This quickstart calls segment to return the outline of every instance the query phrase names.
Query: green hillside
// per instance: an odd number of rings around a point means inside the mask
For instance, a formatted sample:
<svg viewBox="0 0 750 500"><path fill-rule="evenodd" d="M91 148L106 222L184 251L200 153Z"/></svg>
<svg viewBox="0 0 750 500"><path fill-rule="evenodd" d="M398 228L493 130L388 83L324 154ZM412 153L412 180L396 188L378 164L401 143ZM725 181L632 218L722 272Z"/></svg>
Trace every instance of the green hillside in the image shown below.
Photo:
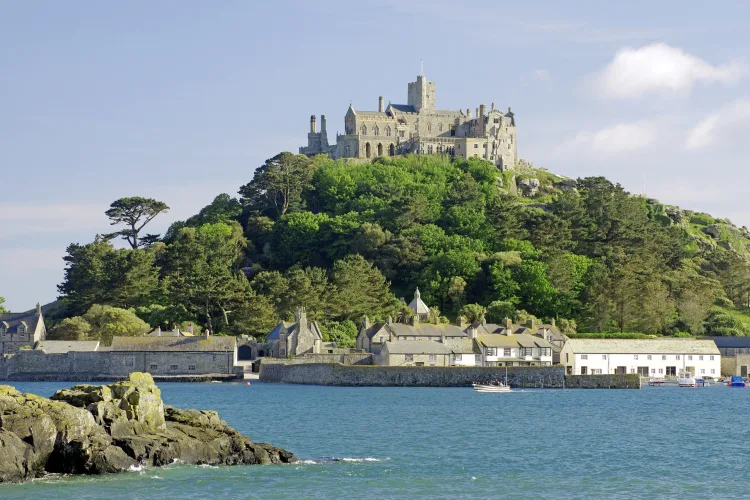
<svg viewBox="0 0 750 500"><path fill-rule="evenodd" d="M726 221L633 195L602 177L567 179L522 162L514 172L501 172L485 160L453 160L435 155L382 158L360 164L284 153L265 162L239 191L238 199L224 194L187 221L174 223L163 237L144 237L137 249L115 250L107 238L128 237L128 229L68 248L66 276L60 287L66 316L81 316L96 303L131 310L152 325L191 321L218 332L264 334L277 320L290 317L299 305L326 326L329 336L347 343L363 314L375 319L408 314L399 298L409 299L418 285L426 303L434 307L434 322L462 316L500 321L505 317L553 319L572 332L638 332L646 334L746 334L750 325L745 314L750 287L749 232Z"/></svg>

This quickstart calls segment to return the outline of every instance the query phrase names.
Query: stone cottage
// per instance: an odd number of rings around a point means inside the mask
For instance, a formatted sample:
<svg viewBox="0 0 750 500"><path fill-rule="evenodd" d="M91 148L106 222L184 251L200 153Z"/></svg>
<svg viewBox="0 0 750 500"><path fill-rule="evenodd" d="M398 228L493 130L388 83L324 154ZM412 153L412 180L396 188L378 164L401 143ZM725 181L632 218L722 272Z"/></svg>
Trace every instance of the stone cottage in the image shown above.
<svg viewBox="0 0 750 500"><path fill-rule="evenodd" d="M0 353L11 353L16 352L23 347L31 348L35 343L46 338L46 330L41 305L37 304L36 310L24 313L4 313L0 314Z"/></svg>
<svg viewBox="0 0 750 500"><path fill-rule="evenodd" d="M295 323L280 322L267 336L264 343L265 351L263 355L281 358L289 356L300 356L306 354L320 354L323 338L319 325L313 321L308 321L305 308L298 308L295 314Z"/></svg>

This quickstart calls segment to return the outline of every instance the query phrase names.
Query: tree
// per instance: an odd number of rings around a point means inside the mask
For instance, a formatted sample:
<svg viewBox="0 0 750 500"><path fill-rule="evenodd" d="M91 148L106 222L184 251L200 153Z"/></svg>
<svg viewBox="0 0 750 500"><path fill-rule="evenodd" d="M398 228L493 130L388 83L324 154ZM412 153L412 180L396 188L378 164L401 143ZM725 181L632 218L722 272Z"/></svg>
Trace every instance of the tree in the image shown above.
<svg viewBox="0 0 750 500"><path fill-rule="evenodd" d="M261 214L274 216L278 219L290 211L299 210L302 206L302 193L309 188L315 169L315 162L305 155L295 155L291 153L285 152L265 161L265 164L257 169L251 182L241 187L239 191L242 205Z"/></svg>
<svg viewBox="0 0 750 500"><path fill-rule="evenodd" d="M335 292L332 310L334 318L357 320L364 315L374 318L383 318L391 308L393 297L388 283L382 273L360 255L355 254L335 262L333 267L332 282Z"/></svg>
<svg viewBox="0 0 750 500"><path fill-rule="evenodd" d="M708 314L714 299L713 297L691 291L684 291L678 299L677 306L681 320L693 335L698 335L704 332L704 321Z"/></svg>
<svg viewBox="0 0 750 500"><path fill-rule="evenodd" d="M460 311L460 315L466 319L470 323L477 323L482 321L485 317L486 312L485 308L478 304L466 304Z"/></svg>
<svg viewBox="0 0 750 500"><path fill-rule="evenodd" d="M146 334L150 329L149 325L141 319L132 311L103 305L93 305L84 315L82 319L86 321L91 327L89 338L100 340L101 344L105 346L111 345L113 336L141 336Z"/></svg>
<svg viewBox="0 0 750 500"><path fill-rule="evenodd" d="M354 348L356 343L356 338L358 334L358 330L356 324L350 320L345 320L341 322L329 322L322 327L324 339L331 342L335 342L340 348Z"/></svg>
<svg viewBox="0 0 750 500"><path fill-rule="evenodd" d="M6 299L2 297L0 297L0 313L6 313L8 312L6 308L2 305L5 303Z"/></svg>
<svg viewBox="0 0 750 500"><path fill-rule="evenodd" d="M497 300L490 303L487 307L486 316L488 321L494 323L503 323L506 318L513 318L515 314L516 308L515 303L508 301L501 301Z"/></svg>
<svg viewBox="0 0 750 500"><path fill-rule="evenodd" d="M148 223L161 213L168 211L169 207L165 203L150 198L136 197L128 197L119 199L113 202L105 213L111 221L110 225L125 224L127 228L105 236L109 239L120 236L130 244L133 249L149 246L158 240L159 234L148 234L139 240L140 233Z"/></svg>
<svg viewBox="0 0 750 500"><path fill-rule="evenodd" d="M92 330L91 324L82 317L77 316L70 318L66 318L51 329L49 333L49 338L52 340L70 340L72 341L87 340L91 334Z"/></svg>

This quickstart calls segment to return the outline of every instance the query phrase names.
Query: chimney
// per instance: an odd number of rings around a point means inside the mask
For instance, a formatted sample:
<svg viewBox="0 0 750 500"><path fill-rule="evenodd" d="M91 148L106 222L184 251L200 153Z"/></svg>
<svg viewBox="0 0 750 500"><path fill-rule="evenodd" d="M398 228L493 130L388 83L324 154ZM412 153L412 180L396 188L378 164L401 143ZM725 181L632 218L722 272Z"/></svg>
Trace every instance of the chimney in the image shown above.
<svg viewBox="0 0 750 500"><path fill-rule="evenodd" d="M480 121L480 125L484 126L485 121L486 109L486 105L482 104L481 104L479 109L480 117L479 115Z"/></svg>
<svg viewBox="0 0 750 500"><path fill-rule="evenodd" d="M415 313L411 318L411 322L412 326L418 326L419 322L419 314Z"/></svg>
<svg viewBox="0 0 750 500"><path fill-rule="evenodd" d="M307 327L307 322L306 311L304 307L298 307L295 313L295 323L300 324L298 325Z"/></svg>
<svg viewBox="0 0 750 500"><path fill-rule="evenodd" d="M310 133L316 133L316 117L315 115L311 115L310 122Z"/></svg>
<svg viewBox="0 0 750 500"><path fill-rule="evenodd" d="M470 326L468 330L469 336L472 339L476 339L478 335L478 330L472 326Z"/></svg>
<svg viewBox="0 0 750 500"><path fill-rule="evenodd" d="M441 333L440 343L445 344L446 342L446 338L444 333Z"/></svg>
<svg viewBox="0 0 750 500"><path fill-rule="evenodd" d="M466 320L463 316L459 316L457 320L459 328L463 329L466 328L467 324L466 325Z"/></svg>
<svg viewBox="0 0 750 500"><path fill-rule="evenodd" d="M42 308L40 303L38 302L36 306L37 310L37 316L41 317L42 315Z"/></svg>
<svg viewBox="0 0 750 500"><path fill-rule="evenodd" d="M384 113L384 100L383 96L380 96L378 102L378 111L382 113L383 111Z"/></svg>
<svg viewBox="0 0 750 500"><path fill-rule="evenodd" d="M471 118L471 112L470 108L467 108L466 110L466 114L468 118Z"/></svg>
<svg viewBox="0 0 750 500"><path fill-rule="evenodd" d="M492 103L491 104L491 111L494 111L495 110L495 106L494 102Z"/></svg>
<svg viewBox="0 0 750 500"><path fill-rule="evenodd" d="M364 315L361 322L362 326L362 328L367 329L369 329L371 325L369 319L367 315Z"/></svg>
<svg viewBox="0 0 750 500"><path fill-rule="evenodd" d="M159 326L161 325L157 326L156 331L156 336L159 337L161 336L161 326Z"/></svg>
<svg viewBox="0 0 750 500"><path fill-rule="evenodd" d="M325 115L321 115L321 133L324 134L326 133L326 117Z"/></svg>
<svg viewBox="0 0 750 500"><path fill-rule="evenodd" d="M484 316L481 320L481 325L486 325L487 321L486 323L486 319Z"/></svg>
<svg viewBox="0 0 750 500"><path fill-rule="evenodd" d="M513 327L511 319L506 317L505 319L505 323L506 335L508 335L512 334Z"/></svg>
<svg viewBox="0 0 750 500"><path fill-rule="evenodd" d="M533 333L534 333L535 327L535 323L533 318L529 318L527 321L527 325L532 332Z"/></svg>
<svg viewBox="0 0 750 500"><path fill-rule="evenodd" d="M556 325L556 319L554 318L552 318L551 323L551 324L554 328Z"/></svg>
<svg viewBox="0 0 750 500"><path fill-rule="evenodd" d="M386 324L390 325L393 324L393 320L392 316L388 316L386 323Z"/></svg>
<svg viewBox="0 0 750 500"><path fill-rule="evenodd" d="M210 330L207 328L206 328L205 333L205 337L207 340L210 336Z"/></svg>
<svg viewBox="0 0 750 500"><path fill-rule="evenodd" d="M475 113L478 119L479 115L479 108L475 108Z"/></svg>

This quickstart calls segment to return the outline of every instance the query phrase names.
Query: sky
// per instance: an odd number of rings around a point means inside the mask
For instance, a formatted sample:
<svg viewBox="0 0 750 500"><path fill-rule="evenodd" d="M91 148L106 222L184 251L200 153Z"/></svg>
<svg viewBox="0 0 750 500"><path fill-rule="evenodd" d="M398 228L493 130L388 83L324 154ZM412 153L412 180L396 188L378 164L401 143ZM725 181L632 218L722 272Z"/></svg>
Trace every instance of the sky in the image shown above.
<svg viewBox="0 0 750 500"><path fill-rule="evenodd" d="M592 1L460 2L439 0L305 1L175 0L116 2L39 0L32 2L0 0L0 292L10 310L23 311L55 299L63 276L65 248L71 243L84 243L113 230L103 213L115 198L147 195L165 202L172 208L152 222L148 232L163 232L172 222L190 217L222 192L234 195L265 159L305 144L310 114L327 115L329 140L334 143L350 102L359 110L376 110L378 95L393 103L406 102L407 83L416 79L422 59L426 77L435 83L438 109L473 109L483 104L512 108L516 118L519 157L553 172L571 177L602 175L636 193L731 220L738 225L750 225L750 210L747 206L750 115L750 33L746 28L749 2L633 1L620 3Z"/></svg>

